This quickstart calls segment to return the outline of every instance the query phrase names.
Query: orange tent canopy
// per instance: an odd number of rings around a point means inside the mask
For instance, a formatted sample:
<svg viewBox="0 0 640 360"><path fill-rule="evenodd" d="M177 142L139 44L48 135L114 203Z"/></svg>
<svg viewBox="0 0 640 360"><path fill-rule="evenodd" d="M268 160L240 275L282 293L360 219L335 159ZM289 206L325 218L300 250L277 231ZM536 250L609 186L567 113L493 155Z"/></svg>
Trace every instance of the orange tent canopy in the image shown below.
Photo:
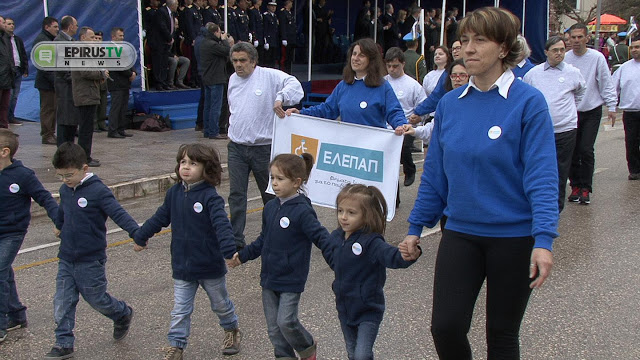
<svg viewBox="0 0 640 360"><path fill-rule="evenodd" d="M600 23L603 24L609 25L614 24L627 24L627 21L621 18L614 15L608 14L602 14L600 18ZM595 25L596 23L596 19L594 18L595 19L588 23L590 25Z"/></svg>

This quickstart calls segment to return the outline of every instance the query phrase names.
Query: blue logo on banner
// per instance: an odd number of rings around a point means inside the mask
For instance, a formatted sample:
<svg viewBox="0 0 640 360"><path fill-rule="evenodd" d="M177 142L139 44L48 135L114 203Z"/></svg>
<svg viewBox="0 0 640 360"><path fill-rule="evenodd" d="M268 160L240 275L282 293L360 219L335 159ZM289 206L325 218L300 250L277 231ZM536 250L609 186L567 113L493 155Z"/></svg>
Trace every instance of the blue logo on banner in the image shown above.
<svg viewBox="0 0 640 360"><path fill-rule="evenodd" d="M383 181L383 165L384 155L382 151L379 151L341 145L322 143L317 161L316 168L322 170L350 176L366 180L381 182Z"/></svg>

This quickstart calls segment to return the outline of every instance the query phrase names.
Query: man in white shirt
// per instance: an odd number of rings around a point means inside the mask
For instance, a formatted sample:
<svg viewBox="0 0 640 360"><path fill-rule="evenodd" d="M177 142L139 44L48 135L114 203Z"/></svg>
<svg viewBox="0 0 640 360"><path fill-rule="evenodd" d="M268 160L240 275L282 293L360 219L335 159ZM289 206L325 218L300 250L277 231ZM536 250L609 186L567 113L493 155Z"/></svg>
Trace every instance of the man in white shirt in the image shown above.
<svg viewBox="0 0 640 360"><path fill-rule="evenodd" d="M576 140L577 128L577 104L581 102L585 92L585 81L578 69L564 62L566 48L563 39L558 36L553 36L545 43L545 53L547 61L534 67L525 74L523 81L535 87L542 92L546 100L554 126L555 140L559 180L559 194L558 203L560 212L564 209L566 185Z"/></svg>
<svg viewBox="0 0 640 360"><path fill-rule="evenodd" d="M637 36L631 41L630 52L632 58L623 64L614 72L613 77L614 85L620 98L619 106L623 111L623 121L625 133L625 137L626 155L629 173L628 180L640 180L640 36Z"/></svg>
<svg viewBox="0 0 640 360"><path fill-rule="evenodd" d="M235 71L230 77L228 87L228 99L230 114L228 134L230 141L228 145L228 166L230 181L229 205L234 238L238 249L245 247L244 230L246 222L247 196L249 173L253 173L264 204L275 197L265 192L268 186L270 157L273 132L274 114L281 118L285 115L282 105L291 106L299 103L304 94L301 84L295 77L279 70L257 66L258 54L252 43L238 42L231 49L231 58Z"/></svg>
<svg viewBox="0 0 640 360"><path fill-rule="evenodd" d="M578 119L576 143L569 175L572 192L567 200L584 204L589 204L592 187L593 174L595 162L594 147L602 115L602 105L606 103L609 112L608 116L611 121L615 121L615 115L617 99L607 62L603 54L593 49L588 49L586 45L589 40L588 30L585 24L575 24L569 29L572 49L565 55L565 62L578 68L586 82L586 91L582 101L577 105Z"/></svg>
<svg viewBox="0 0 640 360"><path fill-rule="evenodd" d="M404 54L400 48L396 47L392 47L387 52L385 56L386 67L388 74L384 77L392 87L403 109L405 117L408 119L414 112L415 107L423 101L426 97L421 85L413 78L404 73L405 59ZM403 171L405 175L404 186L409 186L415 181L416 167L412 160L411 149L415 137L407 135L404 140L401 155L401 162L403 166Z"/></svg>

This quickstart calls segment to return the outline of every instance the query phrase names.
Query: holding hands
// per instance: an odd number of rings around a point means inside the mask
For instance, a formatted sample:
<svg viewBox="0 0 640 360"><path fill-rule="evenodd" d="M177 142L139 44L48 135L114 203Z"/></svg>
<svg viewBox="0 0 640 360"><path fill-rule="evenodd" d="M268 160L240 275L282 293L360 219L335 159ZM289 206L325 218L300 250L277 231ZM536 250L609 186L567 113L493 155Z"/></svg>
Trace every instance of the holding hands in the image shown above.
<svg viewBox="0 0 640 360"><path fill-rule="evenodd" d="M415 128L410 124L405 124L404 126L403 124L404 134L407 135L415 135Z"/></svg>
<svg viewBox="0 0 640 360"><path fill-rule="evenodd" d="M414 235L407 235L403 241L398 245L399 250L400 250L403 260L407 261L411 261L416 260L420 257L421 253L422 253L418 245L420 241L419 237Z"/></svg>
<svg viewBox="0 0 640 360"><path fill-rule="evenodd" d="M141 246L135 243L134 244L134 251L139 252L147 248L145 247L147 246Z"/></svg>
<svg viewBox="0 0 640 360"><path fill-rule="evenodd" d="M237 252L233 255L232 259L226 259L227 266L234 268L242 264L242 263L239 259L239 255Z"/></svg>

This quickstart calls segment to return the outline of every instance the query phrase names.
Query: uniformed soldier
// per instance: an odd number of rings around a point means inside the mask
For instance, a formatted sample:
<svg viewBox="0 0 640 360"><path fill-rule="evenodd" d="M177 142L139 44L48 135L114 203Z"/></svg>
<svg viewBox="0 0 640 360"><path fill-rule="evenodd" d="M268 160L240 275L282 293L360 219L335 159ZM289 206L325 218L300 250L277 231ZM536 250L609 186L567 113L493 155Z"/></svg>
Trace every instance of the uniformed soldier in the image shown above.
<svg viewBox="0 0 640 360"><path fill-rule="evenodd" d="M145 8L142 14L143 26L144 31L147 36L151 30L154 15L155 15L159 6L160 2L159 0L149 0L149 6Z"/></svg>
<svg viewBox="0 0 640 360"><path fill-rule="evenodd" d="M294 16L291 11L292 7L292 0L286 0L283 7L278 15L280 31L280 38L282 46L281 48L280 69L291 75L291 66L293 58L293 51L295 47L297 32L297 28Z"/></svg>
<svg viewBox="0 0 640 360"><path fill-rule="evenodd" d="M224 28L224 24L222 16L218 10L218 0L208 0L208 4L203 10L202 15L203 19L203 23L205 26L208 22L212 22L218 25L222 29Z"/></svg>
<svg viewBox="0 0 640 360"><path fill-rule="evenodd" d="M280 45L278 33L279 31L278 20L275 12L278 4L274 1L272 1L267 4L267 11L263 13L264 35L265 39L264 48L264 66L272 68L277 68L278 50L280 49Z"/></svg>
<svg viewBox="0 0 640 360"><path fill-rule="evenodd" d="M260 66L264 66L264 33L263 16L260 10L262 4L262 0L251 0L252 6L248 11L249 21L249 29L252 35L252 41L258 52L258 63Z"/></svg>
<svg viewBox="0 0 640 360"><path fill-rule="evenodd" d="M249 21L249 17L247 13L248 4L248 0L237 0L237 7L235 11L237 16L236 19L236 23L237 37L233 37L237 41L252 42L250 38Z"/></svg>
<svg viewBox="0 0 640 360"><path fill-rule="evenodd" d="M236 0L227 0L228 9L227 10L227 17L226 21L227 23L227 27L226 32L230 35L237 41L238 37L237 25ZM224 5L219 5L218 10L222 18L224 19L224 15L225 7ZM224 23L222 29L226 28Z"/></svg>

